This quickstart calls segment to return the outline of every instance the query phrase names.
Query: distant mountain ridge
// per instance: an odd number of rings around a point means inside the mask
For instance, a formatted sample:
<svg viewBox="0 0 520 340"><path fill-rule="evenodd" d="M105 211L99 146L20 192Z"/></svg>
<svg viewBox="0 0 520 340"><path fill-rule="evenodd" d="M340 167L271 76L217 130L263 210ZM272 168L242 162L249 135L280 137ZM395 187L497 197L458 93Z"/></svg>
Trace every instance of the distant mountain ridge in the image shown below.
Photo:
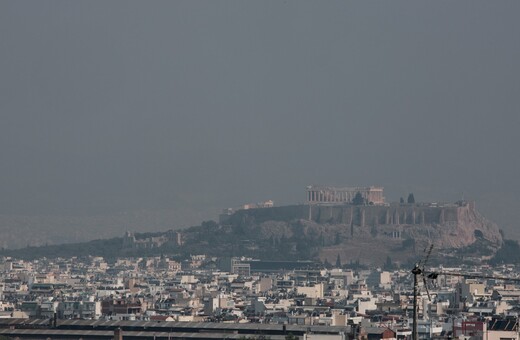
<svg viewBox="0 0 520 340"><path fill-rule="evenodd" d="M208 212L204 214L185 209L146 209L83 215L66 214L54 215L16 215L0 214L0 248L9 249L15 249L30 246L35 247L49 245L70 243L87 242L93 239L117 237L129 229L136 232L159 231L165 231L192 225L216 215Z"/></svg>

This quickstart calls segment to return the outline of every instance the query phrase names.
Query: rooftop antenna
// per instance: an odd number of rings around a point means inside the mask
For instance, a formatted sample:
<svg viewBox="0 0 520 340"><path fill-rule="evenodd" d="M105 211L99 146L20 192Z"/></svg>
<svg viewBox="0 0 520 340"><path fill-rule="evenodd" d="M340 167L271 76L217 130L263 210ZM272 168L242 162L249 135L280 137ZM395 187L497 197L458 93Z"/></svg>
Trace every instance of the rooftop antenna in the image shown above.
<svg viewBox="0 0 520 340"><path fill-rule="evenodd" d="M424 252L427 252L425 257L422 260L415 264L414 268L411 271L414 277L413 294L413 317L412 340L419 340L418 333L418 311L417 300L419 280L419 276L422 276L422 280L428 296L428 298L431 302L431 298L427 287L425 273L425 267L430 257L433 248L433 244L431 244L425 248Z"/></svg>
<svg viewBox="0 0 520 340"><path fill-rule="evenodd" d="M454 276L458 277L469 278L474 278L489 279L502 280L507 281L520 282L520 278L516 278L499 276L489 275L485 275L474 273L458 273L446 271L438 271L434 272L428 272L427 277L429 279L435 280L440 275Z"/></svg>
<svg viewBox="0 0 520 340"><path fill-rule="evenodd" d="M509 281L520 282L520 278L516 278L491 275L486 275L475 273L458 273L447 271L427 271L425 268L431 254L434 245L432 244L424 250L428 249L427 253L423 261L417 262L412 270L414 277L413 316L413 327L412 340L419 340L417 327L418 319L417 301L418 287L418 277L422 276L423 283L429 299L431 302L431 298L427 286L427 279L435 280L440 275L453 276L467 278L472 278L491 279Z"/></svg>

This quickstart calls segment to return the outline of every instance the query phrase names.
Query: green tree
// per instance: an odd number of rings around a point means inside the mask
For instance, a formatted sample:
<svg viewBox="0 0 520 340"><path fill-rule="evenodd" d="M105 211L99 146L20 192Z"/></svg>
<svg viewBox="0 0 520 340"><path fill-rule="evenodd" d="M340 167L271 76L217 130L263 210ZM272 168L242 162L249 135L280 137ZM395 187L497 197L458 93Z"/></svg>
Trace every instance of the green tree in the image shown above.
<svg viewBox="0 0 520 340"><path fill-rule="evenodd" d="M385 269L383 270L391 270L395 269L395 267L390 256L387 256L386 261L383 268Z"/></svg>
<svg viewBox="0 0 520 340"><path fill-rule="evenodd" d="M352 201L352 204L357 205L363 205L365 200L364 199L361 193L358 191L355 195Z"/></svg>
<svg viewBox="0 0 520 340"><path fill-rule="evenodd" d="M324 263L323 261L323 266L328 269L332 268L332 266L328 261L328 259L325 259Z"/></svg>
<svg viewBox="0 0 520 340"><path fill-rule="evenodd" d="M335 267L337 268L341 268L342 265L341 262L340 254L338 252L337 256L336 263Z"/></svg>
<svg viewBox="0 0 520 340"><path fill-rule="evenodd" d="M405 202L403 197L400 197L400 204L404 204L404 202Z"/></svg>
<svg viewBox="0 0 520 340"><path fill-rule="evenodd" d="M513 240L504 240L502 246L497 252L495 256L491 259L490 264L500 264L504 263L511 264L516 264L520 263L520 245L517 241Z"/></svg>
<svg viewBox="0 0 520 340"><path fill-rule="evenodd" d="M407 201L408 204L414 204L415 202L414 194L412 193L411 192L408 196Z"/></svg>

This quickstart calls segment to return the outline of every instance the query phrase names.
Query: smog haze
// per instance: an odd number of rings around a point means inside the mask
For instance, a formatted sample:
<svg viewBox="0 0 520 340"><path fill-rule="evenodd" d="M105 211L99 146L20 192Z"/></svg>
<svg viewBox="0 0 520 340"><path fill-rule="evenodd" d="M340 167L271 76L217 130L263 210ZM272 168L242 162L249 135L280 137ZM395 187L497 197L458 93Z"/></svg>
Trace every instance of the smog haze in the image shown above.
<svg viewBox="0 0 520 340"><path fill-rule="evenodd" d="M505 230L506 237L518 239L519 203L520 88L519 1L403 1L381 2L353 1L88 1L3 1L0 5L0 117L0 229L22 224L27 231L43 232L56 219L65 228L93 227L91 237L118 235L125 229L147 231L192 225L216 217L221 209L272 198L276 205L303 203L306 185L384 186L387 201L397 201L412 191L417 201L476 200L478 209ZM64 241L90 237L75 234ZM139 223L124 225L131 217Z"/></svg>

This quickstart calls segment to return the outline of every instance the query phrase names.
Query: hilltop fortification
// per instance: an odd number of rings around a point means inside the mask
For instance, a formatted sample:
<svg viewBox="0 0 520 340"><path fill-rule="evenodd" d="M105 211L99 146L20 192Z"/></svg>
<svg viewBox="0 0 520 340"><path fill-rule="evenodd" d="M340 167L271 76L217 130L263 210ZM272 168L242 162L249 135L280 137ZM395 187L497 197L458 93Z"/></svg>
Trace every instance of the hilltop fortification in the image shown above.
<svg viewBox="0 0 520 340"><path fill-rule="evenodd" d="M289 245L294 241L311 246L316 246L319 257L333 261L339 253L343 258L354 258L369 262L382 262L390 254L401 261L417 256L427 243L433 243L438 250L450 250L468 247L481 240L494 252L502 243L502 238L497 225L483 217L476 209L474 202L461 201L453 204L426 203L422 204L394 204L372 205L332 204L321 205L313 204L241 210L229 215L221 215L221 224L237 227L258 239L272 239L274 243L285 243ZM307 243L301 243L303 239L307 239Z"/></svg>
<svg viewBox="0 0 520 340"><path fill-rule="evenodd" d="M141 234L126 233L122 238L95 241L79 244L30 248L2 252L7 256L39 257L66 256L140 256L173 253L181 256L201 253L212 256L245 256L267 260L290 260L315 259L327 260L332 263L339 258L346 262L354 261L366 264L384 264L390 256L393 262L404 264L423 256L423 249L432 242L435 246L435 254L441 257L444 264L449 257L460 262L462 255L477 259L491 258L502 244L502 237L497 225L489 221L479 214L474 203L461 201L454 204L429 203L425 204L369 204L357 204L346 202L327 202L323 204L309 204L275 207L270 204L255 204L255 208L232 210L222 214L219 223L210 220L184 230Z"/></svg>

